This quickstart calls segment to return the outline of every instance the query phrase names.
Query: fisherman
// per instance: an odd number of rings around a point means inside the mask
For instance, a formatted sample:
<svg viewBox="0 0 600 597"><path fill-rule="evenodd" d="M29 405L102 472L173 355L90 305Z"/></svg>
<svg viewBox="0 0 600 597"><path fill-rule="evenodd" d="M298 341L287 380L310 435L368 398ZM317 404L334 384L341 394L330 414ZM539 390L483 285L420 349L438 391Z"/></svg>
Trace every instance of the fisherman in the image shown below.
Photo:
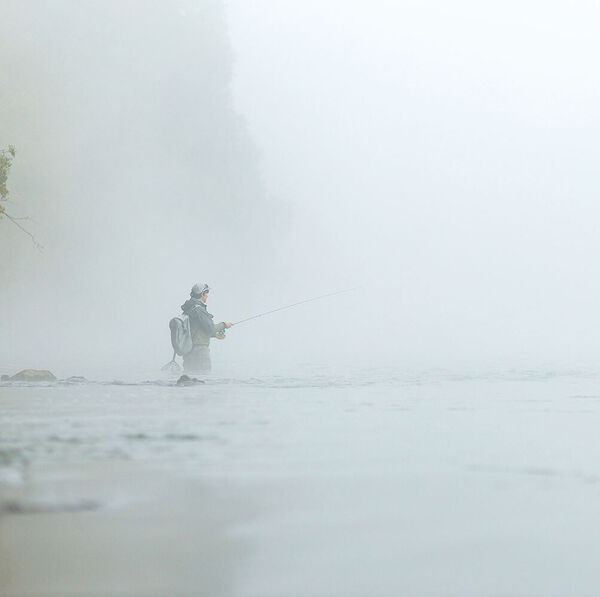
<svg viewBox="0 0 600 597"><path fill-rule="evenodd" d="M215 325L213 321L213 315L208 313L206 305L210 288L206 283L197 283L191 288L190 297L181 307L183 312L189 316L193 347L191 351L183 356L184 370L188 373L205 373L210 371L211 367L209 343L211 338L215 337L221 340L225 338L225 329L232 327L232 322L221 322Z"/></svg>

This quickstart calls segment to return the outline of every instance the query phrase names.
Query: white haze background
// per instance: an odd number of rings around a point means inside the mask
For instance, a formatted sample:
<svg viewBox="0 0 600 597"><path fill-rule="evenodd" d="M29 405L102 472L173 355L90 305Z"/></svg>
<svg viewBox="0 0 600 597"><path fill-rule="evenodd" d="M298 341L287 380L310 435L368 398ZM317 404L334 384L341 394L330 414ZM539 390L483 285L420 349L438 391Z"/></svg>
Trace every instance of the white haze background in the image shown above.
<svg viewBox="0 0 600 597"><path fill-rule="evenodd" d="M167 323L198 279L213 285L209 308L218 319L235 319L325 292L361 284L359 290L234 328L225 342L214 342L213 359L221 372L243 359L277 366L305 362L359 366L374 362L423 367L594 365L600 355L598 322L598 147L600 75L595 63L600 50L596 27L600 13L598 3L352 2L228 1L224 7L217 2L61 2L6 3L2 37L2 69L7 81L2 99L1 143L15 143L18 152L9 183L17 211L34 216L30 226L46 249L42 255L5 220L0 225L2 254L0 367L8 372L25 367L55 368L62 376L126 365L149 372L170 358Z"/></svg>

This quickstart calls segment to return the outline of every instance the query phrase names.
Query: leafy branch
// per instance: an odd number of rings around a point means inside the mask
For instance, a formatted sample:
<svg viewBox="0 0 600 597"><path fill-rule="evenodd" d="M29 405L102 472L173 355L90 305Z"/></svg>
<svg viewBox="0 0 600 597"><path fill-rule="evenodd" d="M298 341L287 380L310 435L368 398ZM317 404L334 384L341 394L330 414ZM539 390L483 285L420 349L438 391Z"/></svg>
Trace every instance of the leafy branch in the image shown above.
<svg viewBox="0 0 600 597"><path fill-rule="evenodd" d="M8 201L9 191L7 185L8 176L16 153L15 147L13 145L9 145L7 150L0 150L0 202L5 202ZM17 227L31 238L34 245L38 250L42 250L43 246L39 244L32 233L27 230L20 224L18 220L22 220L27 218L17 218L9 214L4 206L0 203L0 218L5 217L17 226Z"/></svg>
<svg viewBox="0 0 600 597"><path fill-rule="evenodd" d="M15 146L9 145L7 150L0 150L0 200L6 201L8 197L9 193L7 186L7 181L9 172L12 165L12 162L16 154ZM2 213L6 210L0 204L0 213Z"/></svg>

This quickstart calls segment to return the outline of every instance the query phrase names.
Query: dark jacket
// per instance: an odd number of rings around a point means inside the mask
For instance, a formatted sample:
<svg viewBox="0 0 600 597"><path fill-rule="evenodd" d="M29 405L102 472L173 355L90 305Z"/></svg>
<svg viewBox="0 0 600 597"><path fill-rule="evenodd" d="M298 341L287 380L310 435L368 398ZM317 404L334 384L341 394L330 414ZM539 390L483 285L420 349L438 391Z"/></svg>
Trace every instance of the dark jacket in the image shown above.
<svg viewBox="0 0 600 597"><path fill-rule="evenodd" d="M215 325L213 322L213 315L208 312L206 307L200 299L190 298L181 307L182 311L188 315L190 319L190 326L193 344L195 345L208 346L211 337L215 337L217 333L224 332L226 328L224 321Z"/></svg>

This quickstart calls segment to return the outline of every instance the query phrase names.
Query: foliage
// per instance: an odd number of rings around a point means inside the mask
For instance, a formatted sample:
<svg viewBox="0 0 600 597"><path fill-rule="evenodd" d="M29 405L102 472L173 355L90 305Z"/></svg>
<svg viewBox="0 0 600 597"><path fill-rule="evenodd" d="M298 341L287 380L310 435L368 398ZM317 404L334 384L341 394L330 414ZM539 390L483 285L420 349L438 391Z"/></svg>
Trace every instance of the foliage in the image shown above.
<svg viewBox="0 0 600 597"><path fill-rule="evenodd" d="M8 177L16 151L14 146L9 145L7 150L0 150L0 201L7 201L9 194L7 183ZM40 250L43 248L37 241L33 235L16 220L28 218L17 218L12 216L7 212L5 207L0 202L0 218L5 217L15 224L16 226L31 238L36 248Z"/></svg>
<svg viewBox="0 0 600 597"><path fill-rule="evenodd" d="M16 153L14 146L9 145L7 150L0 150L0 200L5 201L7 200L9 193L7 186L8 175L14 158ZM5 212L5 208L0 204L0 216Z"/></svg>

